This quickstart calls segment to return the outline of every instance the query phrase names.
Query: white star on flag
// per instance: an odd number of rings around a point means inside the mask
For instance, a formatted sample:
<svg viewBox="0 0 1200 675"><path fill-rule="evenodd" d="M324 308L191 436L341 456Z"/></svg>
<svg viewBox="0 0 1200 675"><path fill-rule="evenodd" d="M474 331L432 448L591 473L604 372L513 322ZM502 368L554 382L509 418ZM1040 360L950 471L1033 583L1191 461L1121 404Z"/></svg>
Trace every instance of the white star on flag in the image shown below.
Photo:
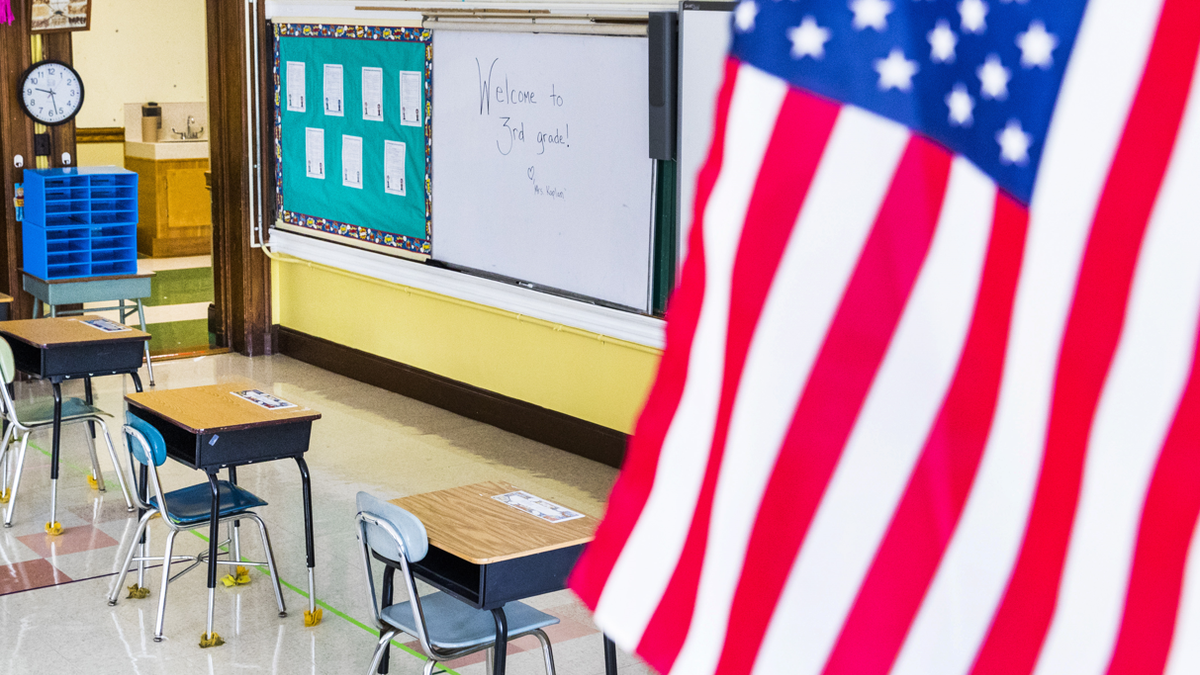
<svg viewBox="0 0 1200 675"><path fill-rule="evenodd" d="M981 81L981 93L985 99L1002 100L1007 99L1007 85L1011 78L1011 71L1003 66L997 55L992 54L987 57L984 64L977 69L977 75Z"/></svg>
<svg viewBox="0 0 1200 675"><path fill-rule="evenodd" d="M852 24L855 29L860 30L871 27L880 32L886 31L887 27L886 16L892 12L893 6L889 0L852 0L849 6L855 15Z"/></svg>
<svg viewBox="0 0 1200 675"><path fill-rule="evenodd" d="M831 36L829 29L819 26L812 15L804 17L800 25L787 29L787 34L792 43L791 57L798 59L809 56L817 60L823 59L825 53L824 46Z"/></svg>
<svg viewBox="0 0 1200 675"><path fill-rule="evenodd" d="M973 109L975 105L974 99L970 96L965 85L961 83L956 83L951 92L944 98L949 110L949 120L951 125L967 127L971 126L973 122Z"/></svg>
<svg viewBox="0 0 1200 675"><path fill-rule="evenodd" d="M1032 142L1031 136L1023 131L1018 120L1011 119L1003 130L997 133L996 139L1001 148L1001 163L1009 164L1025 165L1028 161L1028 150Z"/></svg>
<svg viewBox="0 0 1200 675"><path fill-rule="evenodd" d="M955 51L958 39L947 21L943 19L938 21L934 29L927 34L927 38L931 46L931 60L936 63L952 63L955 59Z"/></svg>
<svg viewBox="0 0 1200 675"><path fill-rule="evenodd" d="M1053 61L1052 53L1058 44L1058 37L1046 31L1044 24L1036 20L1031 22L1027 31L1018 34L1016 42L1022 53L1021 60L1021 65L1026 68L1039 67L1043 69L1049 69Z"/></svg>
<svg viewBox="0 0 1200 675"><path fill-rule="evenodd" d="M982 0L963 0L957 5L961 18L961 29L965 32L981 34L986 30L986 25L985 18L988 12L988 5Z"/></svg>
<svg viewBox="0 0 1200 675"><path fill-rule="evenodd" d="M759 11L756 3L752 0L743 0L736 8L734 14L735 25L740 32L748 32L754 29L755 19Z"/></svg>
<svg viewBox="0 0 1200 675"><path fill-rule="evenodd" d="M912 78L919 69L917 63L906 59L901 49L897 47L892 49L887 59L875 59L875 68L880 77L878 85L881 90L885 91L893 88L906 92L912 89Z"/></svg>

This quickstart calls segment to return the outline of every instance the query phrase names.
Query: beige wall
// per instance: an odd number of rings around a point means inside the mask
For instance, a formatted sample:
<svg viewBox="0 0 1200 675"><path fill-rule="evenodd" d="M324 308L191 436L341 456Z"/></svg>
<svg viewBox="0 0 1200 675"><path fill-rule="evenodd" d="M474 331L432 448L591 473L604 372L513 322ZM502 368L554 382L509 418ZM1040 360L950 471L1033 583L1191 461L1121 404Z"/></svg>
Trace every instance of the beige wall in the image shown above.
<svg viewBox="0 0 1200 675"><path fill-rule="evenodd" d="M85 101L76 121L78 127L107 127L124 126L123 105L128 102L163 101L182 102L207 100L207 65L205 0L92 0L91 30L73 33L73 61L85 84Z"/></svg>

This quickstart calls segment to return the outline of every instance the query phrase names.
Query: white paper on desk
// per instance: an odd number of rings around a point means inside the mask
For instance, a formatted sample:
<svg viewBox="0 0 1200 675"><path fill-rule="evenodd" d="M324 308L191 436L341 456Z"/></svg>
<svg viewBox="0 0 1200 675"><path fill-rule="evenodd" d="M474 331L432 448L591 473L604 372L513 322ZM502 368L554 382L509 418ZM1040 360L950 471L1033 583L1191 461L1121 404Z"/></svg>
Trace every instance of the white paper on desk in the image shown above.
<svg viewBox="0 0 1200 675"><path fill-rule="evenodd" d="M342 186L359 189L363 189L362 170L362 137L342 135Z"/></svg>
<svg viewBox="0 0 1200 675"><path fill-rule="evenodd" d="M328 116L344 117L343 102L343 66L339 64L324 64L324 113Z"/></svg>
<svg viewBox="0 0 1200 675"><path fill-rule="evenodd" d="M133 330L129 327L103 318L99 318L80 322L107 333L128 331Z"/></svg>
<svg viewBox="0 0 1200 675"><path fill-rule="evenodd" d="M287 66L287 80L286 107L287 111L305 112L305 62L288 61Z"/></svg>
<svg viewBox="0 0 1200 675"><path fill-rule="evenodd" d="M362 91L363 119L370 121L383 121L383 75L382 68L374 67L362 67Z"/></svg>
<svg viewBox="0 0 1200 675"><path fill-rule="evenodd" d="M422 74L418 71L399 71L401 122L401 126L421 126Z"/></svg>
<svg viewBox="0 0 1200 675"><path fill-rule="evenodd" d="M405 142L385 141L384 165L385 177L385 193L402 196L406 196L405 175L405 164L406 146Z"/></svg>
<svg viewBox="0 0 1200 675"><path fill-rule="evenodd" d="M291 403L257 389L230 392L236 396L269 410L274 410L298 407L297 404Z"/></svg>
<svg viewBox="0 0 1200 675"><path fill-rule="evenodd" d="M520 510L552 523L568 521L584 517L584 514L576 512L523 491L516 491L492 497L494 499Z"/></svg>
<svg viewBox="0 0 1200 675"><path fill-rule="evenodd" d="M325 179L324 156L324 129L307 127L306 132L306 177L321 179Z"/></svg>

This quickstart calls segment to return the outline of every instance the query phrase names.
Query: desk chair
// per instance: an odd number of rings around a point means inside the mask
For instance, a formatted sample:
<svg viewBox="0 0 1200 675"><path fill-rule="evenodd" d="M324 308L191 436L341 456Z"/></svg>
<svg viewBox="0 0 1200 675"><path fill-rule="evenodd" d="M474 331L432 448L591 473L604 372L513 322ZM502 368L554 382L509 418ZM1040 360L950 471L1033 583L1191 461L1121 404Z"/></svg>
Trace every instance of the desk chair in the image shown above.
<svg viewBox="0 0 1200 675"><path fill-rule="evenodd" d="M14 402L10 390L16 371L12 349L7 340L0 338L0 404L7 427L0 445L0 502L8 502L4 520L4 527L11 527L30 434L36 430L53 427L54 404L50 399ZM98 464L92 425L99 425L108 448L129 512L134 509L118 458L103 418L107 413L77 397L69 397L62 401L61 425L89 422L85 429L92 466L92 475L87 478L92 486L102 492L106 491L102 473ZM51 515L45 529L51 534L60 534L62 530L56 519L57 480L51 479ZM10 449L20 439L10 494L8 483L11 463Z"/></svg>
<svg viewBox="0 0 1200 675"><path fill-rule="evenodd" d="M423 671L424 675L431 675L438 662L456 659L495 646L496 624L490 611L474 608L445 593L435 592L420 598L409 563L423 560L428 550L428 537L422 522L408 511L360 491L357 496L357 534L362 547L368 590L374 614L381 636L368 672L387 673L385 657L392 639L399 631L417 638L428 658ZM503 607L508 620L508 641L532 634L540 641L548 675L555 673L551 644L542 628L559 623L557 618L519 602L510 602ZM391 574L398 568L403 575L410 601L391 605ZM385 564L383 608L377 600L370 559L372 555Z"/></svg>
<svg viewBox="0 0 1200 675"><path fill-rule="evenodd" d="M131 540L122 566L109 595L108 605L115 606L131 563L138 562L140 573L148 561L162 562L162 576L154 640L162 641L168 585L171 580L170 567L172 563L190 561L191 565L173 577L177 578L208 561L208 550L194 556L172 555L174 539L179 532L208 528L211 516L211 490L208 482L164 493L157 469L166 460L167 452L164 439L158 430L132 413L127 413L128 424L124 426L132 466L136 463L147 467L148 480L153 489L153 496L143 500L143 495L134 492L138 507L145 511ZM216 560L217 564L240 566L266 566L270 572L280 617L287 615L267 530L261 518L250 509L268 504L248 491L226 480L220 480L218 484L220 503L219 521L253 520L258 526L267 560L263 562L243 561L234 556L227 560ZM164 555L160 557L147 557L143 540L149 520L159 515L169 529ZM216 646L225 642L213 632L214 589L209 589L206 631L201 642L201 647ZM137 548L142 548L141 555L134 556Z"/></svg>

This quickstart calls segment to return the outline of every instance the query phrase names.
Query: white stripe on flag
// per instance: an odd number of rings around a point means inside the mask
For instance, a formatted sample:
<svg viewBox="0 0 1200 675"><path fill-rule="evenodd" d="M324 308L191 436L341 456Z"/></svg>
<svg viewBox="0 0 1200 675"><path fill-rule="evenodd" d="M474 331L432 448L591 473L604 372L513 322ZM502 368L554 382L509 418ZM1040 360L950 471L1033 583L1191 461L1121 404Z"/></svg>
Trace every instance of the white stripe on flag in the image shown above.
<svg viewBox="0 0 1200 675"><path fill-rule="evenodd" d="M969 671L1009 580L1022 541L1040 466L1061 339L1074 292L1080 263L1094 214L1138 84L1156 25L1160 3L1091 0L1068 67L1048 137L1031 206L1028 240L1014 307L1012 327L995 419L973 488L953 538L892 671L893 675L957 675Z"/></svg>
<svg viewBox="0 0 1200 675"><path fill-rule="evenodd" d="M706 467L722 383L732 268L745 216L763 158L788 87L785 82L749 66L739 68L727 122L723 164L704 216L705 290L682 398L662 446L651 494L605 586L595 613L597 622L624 650L634 651L674 571L686 539Z"/></svg>
<svg viewBox="0 0 1200 675"><path fill-rule="evenodd" d="M954 376L973 313L992 225L996 193L995 184L964 158L954 159L934 239L901 319L792 570L760 650L754 673L820 674L881 541Z"/></svg>
<svg viewBox="0 0 1200 675"><path fill-rule="evenodd" d="M1194 675L1200 671L1200 527L1197 527L1191 540L1188 553L1175 629L1164 675Z"/></svg>
<svg viewBox="0 0 1200 675"><path fill-rule="evenodd" d="M1140 252L1121 338L1092 427L1080 499L1055 615L1035 673L1049 675L1066 672L1101 675L1107 670L1121 622L1139 524L1148 485L1192 367L1200 300L1200 230L1196 221L1200 203L1200 71L1196 70L1182 128Z"/></svg>
<svg viewBox="0 0 1200 675"><path fill-rule="evenodd" d="M798 401L910 136L905 127L855 107L841 109L771 286L748 353L730 421L725 456L737 459L722 463L714 496L713 513L692 626L671 673L694 675L714 671L724 643L730 609L742 571L750 535L768 481Z"/></svg>

